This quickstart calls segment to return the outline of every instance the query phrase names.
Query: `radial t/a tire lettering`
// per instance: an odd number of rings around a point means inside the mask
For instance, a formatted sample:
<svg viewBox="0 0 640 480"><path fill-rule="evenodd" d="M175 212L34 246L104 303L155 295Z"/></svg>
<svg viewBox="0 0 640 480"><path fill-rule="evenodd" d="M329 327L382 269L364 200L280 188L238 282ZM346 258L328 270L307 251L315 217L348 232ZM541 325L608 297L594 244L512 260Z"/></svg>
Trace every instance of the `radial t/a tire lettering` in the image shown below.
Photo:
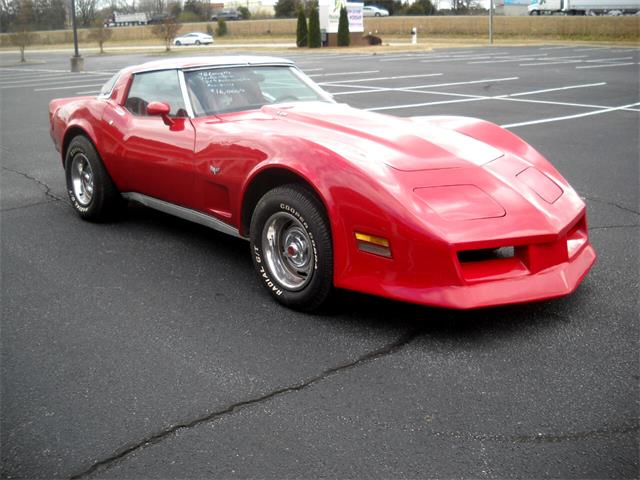
<svg viewBox="0 0 640 480"><path fill-rule="evenodd" d="M300 310L309 311L317 309L325 303L331 293L333 284L333 261L331 237L329 224L323 205L311 190L296 183L273 188L260 199L253 212L250 228L251 253L256 270L261 282L274 298L286 306Z"/></svg>
<svg viewBox="0 0 640 480"><path fill-rule="evenodd" d="M65 158L65 173L67 189L73 207L82 219L93 221L103 221L113 218L124 202L104 166L95 148L89 139L81 134L71 139Z"/></svg>

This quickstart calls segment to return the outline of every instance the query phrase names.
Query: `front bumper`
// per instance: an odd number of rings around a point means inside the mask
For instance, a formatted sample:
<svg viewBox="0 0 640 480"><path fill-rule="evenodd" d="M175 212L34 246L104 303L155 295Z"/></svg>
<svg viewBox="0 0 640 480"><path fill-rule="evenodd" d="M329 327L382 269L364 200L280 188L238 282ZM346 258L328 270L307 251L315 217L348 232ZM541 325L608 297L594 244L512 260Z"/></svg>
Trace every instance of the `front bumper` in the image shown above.
<svg viewBox="0 0 640 480"><path fill-rule="evenodd" d="M574 257L569 260L533 274L457 286L426 288L406 288L390 286L386 286L384 296L413 303L456 309L471 309L546 300L564 296L570 294L577 288L596 260L596 254L592 246L587 243Z"/></svg>

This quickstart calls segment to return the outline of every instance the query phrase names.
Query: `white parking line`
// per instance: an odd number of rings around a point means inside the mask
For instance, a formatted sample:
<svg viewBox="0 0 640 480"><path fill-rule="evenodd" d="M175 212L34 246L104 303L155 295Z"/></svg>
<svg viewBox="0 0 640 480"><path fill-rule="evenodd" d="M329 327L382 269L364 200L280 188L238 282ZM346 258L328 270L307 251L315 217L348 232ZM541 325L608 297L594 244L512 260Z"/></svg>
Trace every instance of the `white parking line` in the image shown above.
<svg viewBox="0 0 640 480"><path fill-rule="evenodd" d="M519 66L538 66L547 65L566 64L581 63L584 61L582 60L566 60L562 61L543 62L533 63L529 63L519 64Z"/></svg>
<svg viewBox="0 0 640 480"><path fill-rule="evenodd" d="M453 100L443 101L438 101L410 104L390 106L368 108L364 110L371 111L379 111L412 108L427 106L458 103L472 102L491 99L491 97L479 97L475 98L469 98Z"/></svg>
<svg viewBox="0 0 640 480"><path fill-rule="evenodd" d="M585 88L598 86L602 86L607 84L607 82L598 82L600 83L584 84L572 85L563 87L559 87L546 89L532 91L522 92L506 95L499 96L498 98L503 97L513 97L543 93L558 91L574 89L581 88Z"/></svg>
<svg viewBox="0 0 640 480"><path fill-rule="evenodd" d="M421 92L422 89L449 86L466 85L491 82L496 82L518 80L520 77L508 77L504 78L497 78L458 82L454 82L435 84L422 85L407 87L390 87L374 89L375 88L369 87L359 86L359 88L365 88L369 90L359 90L344 92L338 92L333 94L334 96L359 94L364 93L370 93L394 91L399 91L413 93L428 93L426 92ZM335 87L340 85L331 85Z"/></svg>
<svg viewBox="0 0 640 480"><path fill-rule="evenodd" d="M34 89L35 92L48 91L58 90L71 89L82 87L100 87L104 85L101 83L102 84L78 85L79 84L69 86L65 86L46 88L38 88Z"/></svg>
<svg viewBox="0 0 640 480"><path fill-rule="evenodd" d="M32 72L59 73L64 73L71 74L70 70L52 69L28 68L18 68L4 67L0 67L0 71L9 71ZM108 71L103 70L99 71L85 71L80 74L86 75L90 75L115 74L118 70Z"/></svg>
<svg viewBox="0 0 640 480"><path fill-rule="evenodd" d="M324 82L319 85L329 85L337 83L343 84L348 83L353 83L369 81L395 80L401 79L440 76L444 73L433 73L431 74L426 74L408 75L398 76L378 77L359 79L331 82Z"/></svg>
<svg viewBox="0 0 640 480"><path fill-rule="evenodd" d="M493 99L498 100L502 100L514 102L521 102L530 103L545 104L563 106L567 106L583 108L595 108L602 109L613 108L609 106L589 104L584 104L567 102L563 102L544 100L539 100L519 98L499 97L490 97ZM629 107L621 110L632 111L640 111L640 110Z"/></svg>
<svg viewBox="0 0 640 480"><path fill-rule="evenodd" d="M542 47L538 50L549 50L564 49L573 48L570 46L552 46L550 47Z"/></svg>
<svg viewBox="0 0 640 480"><path fill-rule="evenodd" d="M640 105L640 101L639 103L630 104L622 106L596 110L579 114L541 119L523 122L502 125L503 128L511 128L546 123L568 120L590 116L602 114L620 110L623 110Z"/></svg>
<svg viewBox="0 0 640 480"><path fill-rule="evenodd" d="M587 51L606 51L610 49L609 47L591 47L589 48L577 48L572 51L578 52Z"/></svg>
<svg viewBox="0 0 640 480"><path fill-rule="evenodd" d="M57 74L49 74L45 75L41 74L32 75L20 75L13 77L4 77L0 78L0 85L5 85L22 82L36 81L40 81L52 79L53 80L57 80L65 78L73 78L73 76L77 76L76 74L64 73L59 73Z"/></svg>
<svg viewBox="0 0 640 480"><path fill-rule="evenodd" d="M79 84L78 86L82 86L81 84L87 82L93 82L101 80L97 77L89 78L79 78L75 79L69 78L58 79L54 79L50 81L46 81L46 79L39 80L34 83L34 80L26 81L26 80L17 84L9 84L11 85L0 84L0 90L8 89L21 88L26 88L46 86L65 84ZM106 82L107 78L104 79Z"/></svg>
<svg viewBox="0 0 640 480"><path fill-rule="evenodd" d="M637 65L637 63L631 62L629 63L612 63L595 65L583 66L578 66L574 67L577 69L581 69L600 68L607 67L622 66Z"/></svg>
<svg viewBox="0 0 640 480"><path fill-rule="evenodd" d="M458 57L438 58L434 59L420 60L420 63L437 63L457 61L474 60L482 60L495 59L510 58L510 56L502 55L498 56L489 55L485 56L470 56Z"/></svg>
<svg viewBox="0 0 640 480"><path fill-rule="evenodd" d="M614 62L624 60L629 60L634 58L632 56L628 56L626 57L618 57L610 58L592 59L584 61L587 63L612 62Z"/></svg>
<svg viewBox="0 0 640 480"><path fill-rule="evenodd" d="M318 74L308 75L310 77L319 77L340 76L345 76L352 75L365 74L378 73L381 71L379 70L369 70L367 71L343 72Z"/></svg>
<svg viewBox="0 0 640 480"><path fill-rule="evenodd" d="M411 104L407 104L370 108L371 111L413 108L432 105L440 105L450 103L457 103L490 100L504 100L551 104L569 106L566 102L562 102L544 101L540 100L518 99L511 97L516 97L535 94L543 92L550 92L559 91L576 88L584 88L596 86L606 85L606 81L595 84L587 84L553 88L549 89L494 96L473 95L431 91L419 90L420 93L436 94L463 97L463 99L449 100L430 102L426 102ZM598 106L578 104L573 104L570 106L576 106L588 108L612 108L605 106ZM406 89L397 89L406 91ZM414 92L417 90L408 90ZM628 109L624 107L620 109Z"/></svg>

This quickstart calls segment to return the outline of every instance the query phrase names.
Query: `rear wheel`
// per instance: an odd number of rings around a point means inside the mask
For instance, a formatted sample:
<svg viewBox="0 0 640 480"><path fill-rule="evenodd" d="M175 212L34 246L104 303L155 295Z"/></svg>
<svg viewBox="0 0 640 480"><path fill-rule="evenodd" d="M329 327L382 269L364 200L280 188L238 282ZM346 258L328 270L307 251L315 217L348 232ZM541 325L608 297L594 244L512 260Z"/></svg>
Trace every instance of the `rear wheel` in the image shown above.
<svg viewBox="0 0 640 480"><path fill-rule="evenodd" d="M251 249L254 265L262 283L276 300L289 307L306 311L316 310L327 300L332 289L333 279L333 261L330 229L322 204L311 191L300 185L291 184L272 189L261 198L252 215L250 230Z"/></svg>
<svg viewBox="0 0 640 480"><path fill-rule="evenodd" d="M197 46L201 45L201 44L200 40L196 40L195 43Z"/></svg>
<svg viewBox="0 0 640 480"><path fill-rule="evenodd" d="M122 205L123 200L112 181L92 143L84 136L79 135L73 138L67 150L65 161L65 174L68 193L73 207L84 220L100 221L112 218Z"/></svg>
<svg viewBox="0 0 640 480"><path fill-rule="evenodd" d="M181 41L176 41L175 44L176 46L180 46L182 45Z"/></svg>

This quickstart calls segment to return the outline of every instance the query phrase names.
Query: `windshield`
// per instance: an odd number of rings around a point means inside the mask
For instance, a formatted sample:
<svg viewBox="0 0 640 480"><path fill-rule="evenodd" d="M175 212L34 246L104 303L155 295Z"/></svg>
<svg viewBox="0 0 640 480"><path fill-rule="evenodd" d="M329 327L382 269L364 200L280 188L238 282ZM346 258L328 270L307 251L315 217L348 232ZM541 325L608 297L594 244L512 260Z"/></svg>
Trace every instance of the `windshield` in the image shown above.
<svg viewBox="0 0 640 480"><path fill-rule="evenodd" d="M284 102L333 101L329 95L304 76L300 71L293 67L287 66L242 66L205 69L184 72L188 92L195 116L205 116L220 113L241 111L257 109L265 105Z"/></svg>

